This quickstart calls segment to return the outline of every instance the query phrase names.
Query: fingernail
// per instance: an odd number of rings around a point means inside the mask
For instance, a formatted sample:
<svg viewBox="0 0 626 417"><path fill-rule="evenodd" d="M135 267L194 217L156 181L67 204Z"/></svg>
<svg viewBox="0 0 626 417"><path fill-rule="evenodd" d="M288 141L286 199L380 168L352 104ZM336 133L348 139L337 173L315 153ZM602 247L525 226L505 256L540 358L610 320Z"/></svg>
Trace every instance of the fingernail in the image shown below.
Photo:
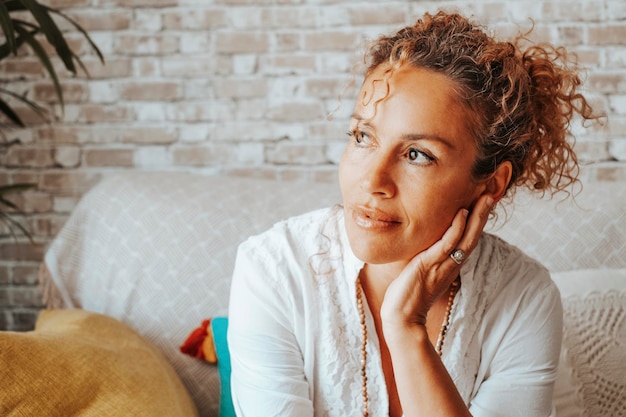
<svg viewBox="0 0 626 417"><path fill-rule="evenodd" d="M491 197L487 197L486 202L486 203L490 208L493 207L494 199Z"/></svg>
<svg viewBox="0 0 626 417"><path fill-rule="evenodd" d="M462 209L462 215L464 218L468 218L467 217L469 213L470 212L466 209Z"/></svg>

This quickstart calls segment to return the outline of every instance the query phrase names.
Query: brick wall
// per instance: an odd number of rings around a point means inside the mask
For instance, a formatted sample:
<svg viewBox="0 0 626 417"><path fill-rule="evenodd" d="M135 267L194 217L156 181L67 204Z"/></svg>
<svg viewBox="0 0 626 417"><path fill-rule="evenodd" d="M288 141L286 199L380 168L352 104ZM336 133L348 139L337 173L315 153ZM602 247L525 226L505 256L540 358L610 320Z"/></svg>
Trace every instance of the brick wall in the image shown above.
<svg viewBox="0 0 626 417"><path fill-rule="evenodd" d="M90 80L62 75L66 102L65 111L58 121L47 125L25 111L20 113L31 123L29 129L6 131L6 139L14 145L0 148L0 183L32 181L40 186L15 200L27 214L22 218L35 235L36 244L0 235L0 329L30 329L41 303L36 287L36 269L48 242L57 232L80 196L103 176L126 170L180 170L314 181L334 181L336 166L344 143L361 54L368 39L411 22L424 11L459 8L505 36L530 28L530 17L536 21L532 39L563 44L576 51L588 70L586 78L587 93L599 109L609 115L607 124L585 130L575 125L578 153L587 164L582 175L589 181L626 181L626 4L623 0L555 1L467 1L285 0L49 0L50 5L62 8L88 30L107 58L102 67L84 40L67 25L63 26L92 76ZM27 94L61 115L51 85L31 54L24 49L18 58L0 64L1 85Z"/></svg>

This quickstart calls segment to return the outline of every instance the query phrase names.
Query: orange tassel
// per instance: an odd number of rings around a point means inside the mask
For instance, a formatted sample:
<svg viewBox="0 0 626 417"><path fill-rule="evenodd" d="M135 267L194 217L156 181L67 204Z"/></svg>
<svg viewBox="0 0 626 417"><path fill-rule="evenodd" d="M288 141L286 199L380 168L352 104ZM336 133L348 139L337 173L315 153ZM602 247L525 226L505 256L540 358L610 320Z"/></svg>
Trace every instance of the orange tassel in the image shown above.
<svg viewBox="0 0 626 417"><path fill-rule="evenodd" d="M202 325L193 330L187 338L185 342L180 347L180 351L183 353L198 359L202 359L213 364L217 363L217 358L214 345L213 336L210 325L211 319L202 320Z"/></svg>

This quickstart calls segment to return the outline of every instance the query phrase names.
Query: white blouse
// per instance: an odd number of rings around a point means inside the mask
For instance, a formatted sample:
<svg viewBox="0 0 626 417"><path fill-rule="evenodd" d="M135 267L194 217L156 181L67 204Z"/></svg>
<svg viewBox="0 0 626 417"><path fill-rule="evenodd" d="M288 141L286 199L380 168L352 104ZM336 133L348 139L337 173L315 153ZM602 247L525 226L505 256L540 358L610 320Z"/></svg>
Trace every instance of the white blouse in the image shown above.
<svg viewBox="0 0 626 417"><path fill-rule="evenodd" d="M360 365L361 333L354 286L363 263L351 251L344 225L342 209L337 207L312 212L280 222L263 234L250 238L239 247L231 288L228 337L232 367L231 384L234 406L238 417L260 416L327 417L361 416L362 408ZM461 267L461 286L451 311L450 326L443 346L442 359L473 416L504 416L545 417L553 415L552 394L560 351L562 327L562 310L559 294L546 269L514 247L494 236L484 233L479 244ZM382 368L379 343L371 313L366 307L368 334L367 370L370 417L388 416L388 396Z"/></svg>

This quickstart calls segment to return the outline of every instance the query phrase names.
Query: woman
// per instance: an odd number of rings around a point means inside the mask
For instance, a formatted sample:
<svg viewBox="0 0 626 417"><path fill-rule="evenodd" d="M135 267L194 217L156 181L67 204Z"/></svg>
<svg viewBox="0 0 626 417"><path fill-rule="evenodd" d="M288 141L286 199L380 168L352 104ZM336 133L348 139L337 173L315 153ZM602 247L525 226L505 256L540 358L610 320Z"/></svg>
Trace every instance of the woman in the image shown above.
<svg viewBox="0 0 626 417"><path fill-rule="evenodd" d="M440 12L373 43L367 55L368 67L350 124L350 139L340 163L339 177L344 207L316 211L283 222L240 245L231 289L229 342L231 346L233 399L238 416L552 416L552 394L561 343L562 314L559 294L544 267L483 229L495 204L521 185L539 192L559 192L577 180L577 160L566 138L572 116L595 119L585 99L576 91L580 78L567 65L564 50L535 46L521 52L519 39L513 43L497 42L461 16Z"/></svg>

